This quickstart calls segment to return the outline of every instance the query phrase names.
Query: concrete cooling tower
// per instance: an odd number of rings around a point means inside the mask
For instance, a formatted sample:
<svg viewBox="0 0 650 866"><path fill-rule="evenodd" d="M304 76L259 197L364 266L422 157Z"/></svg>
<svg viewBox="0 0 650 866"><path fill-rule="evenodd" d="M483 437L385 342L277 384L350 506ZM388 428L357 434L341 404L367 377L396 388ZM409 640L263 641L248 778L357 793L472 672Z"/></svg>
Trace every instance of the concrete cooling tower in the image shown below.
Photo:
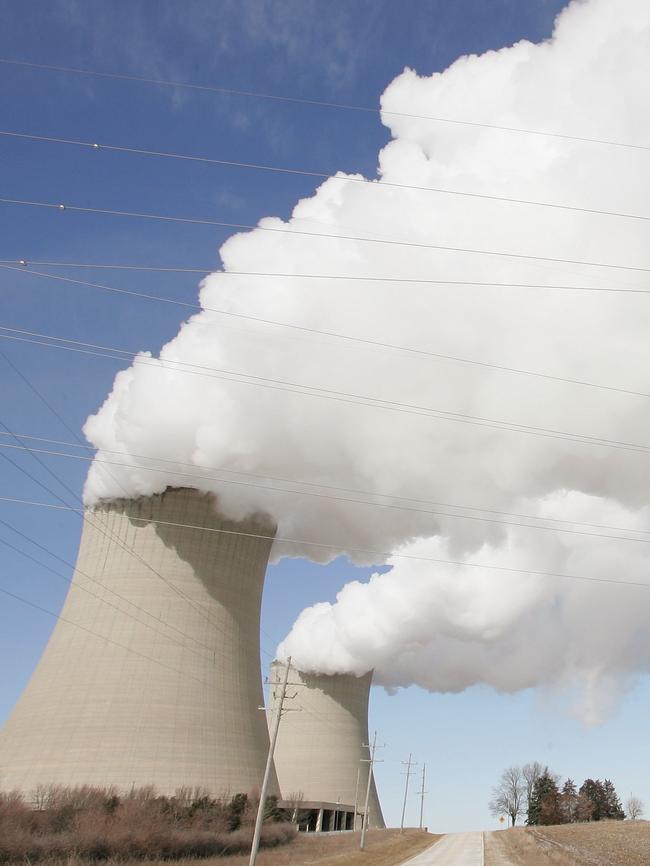
<svg viewBox="0 0 650 866"><path fill-rule="evenodd" d="M275 527L263 517L233 523L218 514L213 496L188 489L169 489L160 495L108 502L86 511L76 570L61 615L34 675L0 736L0 785L29 793L39 784L115 786L124 791L134 786L154 785L159 793L172 794L179 786L203 787L216 796L249 791L261 785L269 741L264 714L259 655L259 620L262 587ZM277 781L272 777L271 790L277 793Z"/></svg>
<svg viewBox="0 0 650 866"><path fill-rule="evenodd" d="M312 830L360 829L369 771L368 726L368 706L372 672L360 677L346 674L324 675L303 673L291 668L287 695L296 695L284 705L290 710L282 716L275 753L275 765L283 800L293 804L306 814ZM385 827L373 776L371 780L368 827ZM271 667L271 683L281 682L286 667L276 660ZM276 705L280 690L271 686L269 704L273 709ZM355 822L355 802L357 818Z"/></svg>

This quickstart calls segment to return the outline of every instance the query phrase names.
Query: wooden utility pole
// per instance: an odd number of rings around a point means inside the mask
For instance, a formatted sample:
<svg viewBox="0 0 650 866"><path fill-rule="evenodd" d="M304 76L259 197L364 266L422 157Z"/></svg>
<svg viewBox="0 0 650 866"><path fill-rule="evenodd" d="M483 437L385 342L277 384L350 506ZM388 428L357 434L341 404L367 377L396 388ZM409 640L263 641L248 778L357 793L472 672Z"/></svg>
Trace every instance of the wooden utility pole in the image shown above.
<svg viewBox="0 0 650 866"><path fill-rule="evenodd" d="M357 773L355 791L354 807L354 811L353 830L356 831L357 818L358 806L358 797L360 777L360 768L358 768Z"/></svg>
<svg viewBox="0 0 650 866"><path fill-rule="evenodd" d="M422 829L423 827L423 820L424 798L426 793L429 793L425 790L426 762L422 769L422 776L421 789L419 793L421 802L420 803L420 815L419 828Z"/></svg>
<svg viewBox="0 0 650 866"><path fill-rule="evenodd" d="M402 761L402 765L407 767L405 774L406 777L405 784L404 796L402 814L401 818L400 833L403 833L406 808L410 776L412 772L411 768L418 765L412 762L412 755L410 752L407 762Z"/></svg>
<svg viewBox="0 0 650 866"><path fill-rule="evenodd" d="M368 775L365 800L363 820L360 842L360 849L363 850L365 846L365 840L368 822L368 816L370 789L373 776L373 768L376 761L375 755L376 751L377 732L375 731L372 744L364 744L364 746L370 750L370 754L369 759L363 759L368 765Z"/></svg>
<svg viewBox="0 0 650 866"><path fill-rule="evenodd" d="M289 657L286 666L281 686L280 697L276 704L276 708L271 730L270 742L266 765L262 784L249 862L249 866L255 866L264 818L268 785L273 763L273 757L281 719L291 665L291 657Z"/></svg>

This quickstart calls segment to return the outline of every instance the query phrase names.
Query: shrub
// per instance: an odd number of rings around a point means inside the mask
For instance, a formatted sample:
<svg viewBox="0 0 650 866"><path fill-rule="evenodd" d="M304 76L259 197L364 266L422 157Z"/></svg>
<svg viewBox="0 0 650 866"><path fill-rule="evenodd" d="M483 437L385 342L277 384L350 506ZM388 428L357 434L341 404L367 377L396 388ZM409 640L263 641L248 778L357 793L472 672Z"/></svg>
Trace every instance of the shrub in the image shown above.
<svg viewBox="0 0 650 866"><path fill-rule="evenodd" d="M0 864L78 858L84 861L143 859L171 860L183 857L207 857L249 851L252 839L252 799L240 793L226 801L212 799L206 792L181 790L172 798L157 796L152 788L136 789L121 798L114 790L86 787L68 789L51 786L38 789L30 805L17 793L0 793ZM290 824L266 823L262 830L261 845L271 847L287 843L296 835L295 827Z"/></svg>

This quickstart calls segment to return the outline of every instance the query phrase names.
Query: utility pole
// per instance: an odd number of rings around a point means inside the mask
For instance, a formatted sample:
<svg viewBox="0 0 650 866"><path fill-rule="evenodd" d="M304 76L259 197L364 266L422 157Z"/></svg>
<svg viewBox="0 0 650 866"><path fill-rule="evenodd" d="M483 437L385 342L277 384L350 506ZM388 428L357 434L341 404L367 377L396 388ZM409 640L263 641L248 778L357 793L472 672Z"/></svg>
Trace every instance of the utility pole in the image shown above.
<svg viewBox="0 0 650 866"><path fill-rule="evenodd" d="M281 686L280 697L276 704L276 710L272 725L268 755L261 789L259 803L250 855L249 866L255 866L259 845L264 816L268 784L273 764L273 757L281 719L291 665L291 657L289 657L286 666Z"/></svg>
<svg viewBox="0 0 650 866"><path fill-rule="evenodd" d="M418 764L412 762L412 755L410 752L408 762L400 762L407 767L405 775L406 776L404 797L400 829L400 833L403 833L408 791L410 775L412 774L411 767Z"/></svg>
<svg viewBox="0 0 650 866"><path fill-rule="evenodd" d="M422 776L421 789L419 793L421 798L420 807L420 815L419 828L422 829L423 827L423 820L424 798L426 793L429 793L425 790L426 762L422 769Z"/></svg>
<svg viewBox="0 0 650 866"><path fill-rule="evenodd" d="M357 818L358 806L358 797L360 777L360 768L358 768L357 773L355 789L354 811L353 830L356 831Z"/></svg>
<svg viewBox="0 0 650 866"><path fill-rule="evenodd" d="M373 766L377 761L375 757L376 750L377 732L375 731L372 744L364 744L364 747L370 749L370 755L369 759L362 759L363 763L368 763L368 772L363 819L360 842L360 849L363 850L365 846L365 838L367 830L370 789L373 776Z"/></svg>

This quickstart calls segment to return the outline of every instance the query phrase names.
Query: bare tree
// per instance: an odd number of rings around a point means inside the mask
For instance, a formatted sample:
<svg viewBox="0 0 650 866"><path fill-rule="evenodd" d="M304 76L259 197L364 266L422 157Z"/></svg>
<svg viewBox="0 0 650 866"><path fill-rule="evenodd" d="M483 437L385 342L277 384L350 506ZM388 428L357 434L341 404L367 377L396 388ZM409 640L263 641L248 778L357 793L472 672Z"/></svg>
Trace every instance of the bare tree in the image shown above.
<svg viewBox="0 0 650 866"><path fill-rule="evenodd" d="M492 797L489 803L489 808L492 814L496 816L504 814L508 815L513 827L518 817L523 814L525 802L526 784L521 768L517 766L513 766L504 770L498 784L493 788Z"/></svg>
<svg viewBox="0 0 650 866"><path fill-rule="evenodd" d="M536 761L526 764L520 769L525 783L526 805L526 811L529 812L534 788L537 781L547 768Z"/></svg>
<svg viewBox="0 0 650 866"><path fill-rule="evenodd" d="M645 806L642 800L636 796L630 795L630 796L625 805L625 810L627 817L631 820L636 820L642 817L645 811Z"/></svg>
<svg viewBox="0 0 650 866"><path fill-rule="evenodd" d="M291 810L291 822L295 824L300 823L301 818L302 804L304 800L304 793L301 791L296 791L288 794L286 798L287 807Z"/></svg>

